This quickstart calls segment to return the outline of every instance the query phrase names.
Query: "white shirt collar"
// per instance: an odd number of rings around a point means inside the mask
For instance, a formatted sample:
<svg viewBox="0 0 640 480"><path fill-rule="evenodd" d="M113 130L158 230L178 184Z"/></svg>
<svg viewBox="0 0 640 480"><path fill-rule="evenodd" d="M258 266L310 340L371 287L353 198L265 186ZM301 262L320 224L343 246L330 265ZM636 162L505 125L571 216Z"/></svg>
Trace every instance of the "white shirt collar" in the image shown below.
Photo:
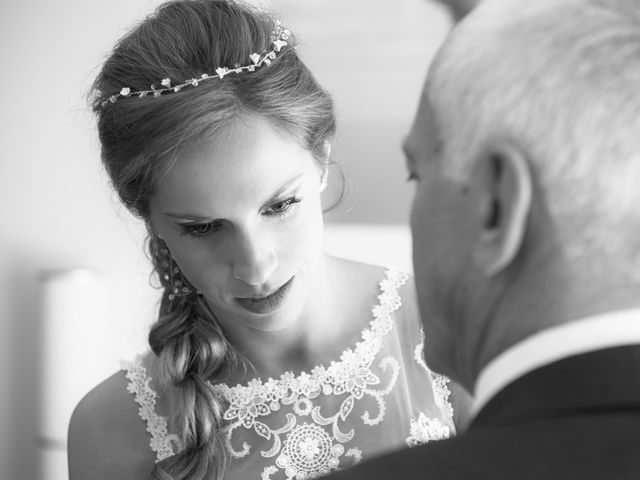
<svg viewBox="0 0 640 480"><path fill-rule="evenodd" d="M568 323L541 331L512 346L489 362L481 371L475 386L474 399L471 409L472 416L476 415L492 397L507 385L523 375L543 366L567 357L601 349L625 345L640 344L640 309L635 309L608 313Z"/></svg>

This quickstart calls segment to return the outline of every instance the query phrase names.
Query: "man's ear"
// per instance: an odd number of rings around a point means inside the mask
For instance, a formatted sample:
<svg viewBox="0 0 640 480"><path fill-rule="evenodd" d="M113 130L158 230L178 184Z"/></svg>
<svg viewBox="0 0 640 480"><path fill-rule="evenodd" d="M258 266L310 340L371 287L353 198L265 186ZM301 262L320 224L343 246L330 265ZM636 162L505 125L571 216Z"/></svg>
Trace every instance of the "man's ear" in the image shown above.
<svg viewBox="0 0 640 480"><path fill-rule="evenodd" d="M474 247L474 261L477 267L488 276L496 275L510 265L517 255L522 245L525 236L532 199L532 179L527 155L522 148L506 140L491 140L476 160L473 173L470 181L479 194L479 218L481 222L479 236Z"/></svg>

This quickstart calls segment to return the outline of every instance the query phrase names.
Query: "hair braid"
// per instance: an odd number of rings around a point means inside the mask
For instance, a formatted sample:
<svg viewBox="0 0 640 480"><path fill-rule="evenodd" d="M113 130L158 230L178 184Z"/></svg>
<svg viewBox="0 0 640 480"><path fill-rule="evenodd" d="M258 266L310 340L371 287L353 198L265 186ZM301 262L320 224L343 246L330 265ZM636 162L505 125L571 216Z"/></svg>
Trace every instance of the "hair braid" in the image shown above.
<svg viewBox="0 0 640 480"><path fill-rule="evenodd" d="M153 478L169 480L189 479L198 480L221 479L228 463L228 457L222 432L224 410L220 400L215 394L210 380L224 378L229 371L241 363L239 356L227 340L213 314L202 297L194 293L184 297L179 297L169 300L168 296L172 289L170 281L159 275L160 282L164 290L158 321L152 327L149 334L149 344L158 358L158 376L162 387L176 387L177 414L173 420L183 442L184 449L172 457L156 465ZM149 241L150 254L157 272L162 272L162 259L158 254L158 239L151 234Z"/></svg>

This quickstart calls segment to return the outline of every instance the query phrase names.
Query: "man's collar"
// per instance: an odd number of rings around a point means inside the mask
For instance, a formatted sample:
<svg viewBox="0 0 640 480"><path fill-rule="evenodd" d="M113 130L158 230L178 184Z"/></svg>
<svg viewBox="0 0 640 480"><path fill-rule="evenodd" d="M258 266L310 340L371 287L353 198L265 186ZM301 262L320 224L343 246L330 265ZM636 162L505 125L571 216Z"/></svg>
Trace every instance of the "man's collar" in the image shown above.
<svg viewBox="0 0 640 480"><path fill-rule="evenodd" d="M608 313L575 321L541 331L521 341L500 354L487 364L480 373L474 389L474 400L471 413L474 417L485 404L499 391L514 380L536 369L567 357L605 348L625 345L640 344L640 309L633 309Z"/></svg>

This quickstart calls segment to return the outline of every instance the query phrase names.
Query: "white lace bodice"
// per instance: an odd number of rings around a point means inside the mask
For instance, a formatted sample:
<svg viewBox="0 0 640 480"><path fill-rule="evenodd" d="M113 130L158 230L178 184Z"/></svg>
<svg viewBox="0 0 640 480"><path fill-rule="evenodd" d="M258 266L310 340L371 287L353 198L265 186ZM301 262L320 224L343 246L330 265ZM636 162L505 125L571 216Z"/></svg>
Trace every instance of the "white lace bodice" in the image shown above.
<svg viewBox="0 0 640 480"><path fill-rule="evenodd" d="M228 451L233 459L228 477L269 480L314 478L357 463L364 457L372 456L405 445L411 446L448 437L453 432L452 415L446 378L430 372L423 360L423 335L418 315L400 315L402 301L398 289L407 281L408 275L388 270L385 277L379 284L378 303L372 308L372 319L355 346L344 351L338 360L297 375L287 371L277 379L270 378L266 381L257 378L244 385L229 386L223 383L213 385L214 391L223 399L226 406L224 416L227 426L224 432ZM139 360L125 365L130 390L140 407L139 411L151 436L150 445L159 462L180 450L180 439L168 432L167 418L158 415L155 410L156 397L143 363Z"/></svg>

